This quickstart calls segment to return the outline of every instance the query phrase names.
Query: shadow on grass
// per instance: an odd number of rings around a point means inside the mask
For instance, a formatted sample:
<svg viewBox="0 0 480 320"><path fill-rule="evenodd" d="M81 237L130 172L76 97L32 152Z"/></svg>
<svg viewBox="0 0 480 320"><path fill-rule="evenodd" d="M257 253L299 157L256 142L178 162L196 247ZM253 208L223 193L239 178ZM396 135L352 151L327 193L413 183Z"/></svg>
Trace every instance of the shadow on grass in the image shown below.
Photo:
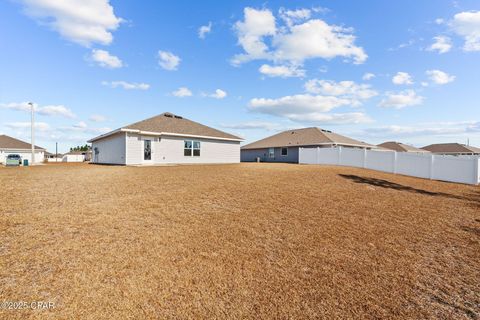
<svg viewBox="0 0 480 320"><path fill-rule="evenodd" d="M340 177L350 180L356 183L362 184L366 184L378 187L397 190L407 192L415 193L423 195L438 197L442 197L454 199L463 200L474 202L478 205L480 205L480 192L470 194L466 196L461 196L447 193L439 192L434 192L403 185L386 180L374 178L367 177L363 177L355 175L339 174Z"/></svg>

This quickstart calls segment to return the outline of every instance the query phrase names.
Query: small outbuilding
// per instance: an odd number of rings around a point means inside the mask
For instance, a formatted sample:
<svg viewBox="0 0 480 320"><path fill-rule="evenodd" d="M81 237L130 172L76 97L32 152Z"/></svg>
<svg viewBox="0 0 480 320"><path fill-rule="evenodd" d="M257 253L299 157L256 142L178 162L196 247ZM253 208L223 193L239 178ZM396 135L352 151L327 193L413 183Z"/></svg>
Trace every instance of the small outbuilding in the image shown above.
<svg viewBox="0 0 480 320"><path fill-rule="evenodd" d="M480 148L466 145L458 143L443 143L441 144L433 144L423 147L422 149L430 152L435 154L450 155L480 155Z"/></svg>
<svg viewBox="0 0 480 320"><path fill-rule="evenodd" d="M399 152L420 153L429 153L430 151L414 147L414 146L409 145L399 142L392 141L388 141L378 145L378 147Z"/></svg>
<svg viewBox="0 0 480 320"><path fill-rule="evenodd" d="M92 146L92 163L104 164L137 165L168 164L235 163L240 162L240 143L243 139L236 136L190 120L178 115L167 112L151 118L122 127L118 129L94 138L88 141Z"/></svg>
<svg viewBox="0 0 480 320"><path fill-rule="evenodd" d="M23 160L28 160L29 163L32 163L31 144L15 138L5 135L0 135L0 163L5 163L6 158L10 154L18 154L21 158L23 164ZM34 150L35 163L42 163L44 160L44 156L45 148L44 148L35 145Z"/></svg>
<svg viewBox="0 0 480 320"><path fill-rule="evenodd" d="M246 145L241 148L241 162L248 162L258 161L265 162L274 162L299 163L299 147L307 148L315 147L327 148L340 146L350 148L373 149L378 149L377 146L363 142L316 127L304 128L284 131L274 135Z"/></svg>

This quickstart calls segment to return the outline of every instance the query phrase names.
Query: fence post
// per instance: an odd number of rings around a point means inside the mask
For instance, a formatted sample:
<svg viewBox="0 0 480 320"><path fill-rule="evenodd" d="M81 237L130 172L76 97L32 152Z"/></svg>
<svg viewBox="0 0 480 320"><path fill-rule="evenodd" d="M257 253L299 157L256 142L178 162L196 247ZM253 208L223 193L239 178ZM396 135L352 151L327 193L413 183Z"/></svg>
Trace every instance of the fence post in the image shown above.
<svg viewBox="0 0 480 320"><path fill-rule="evenodd" d="M432 153L430 161L430 179L433 179L434 173L434 157L435 157Z"/></svg>
<svg viewBox="0 0 480 320"><path fill-rule="evenodd" d="M475 159L474 160L474 179L473 183L476 185L480 184L480 157Z"/></svg>
<svg viewBox="0 0 480 320"><path fill-rule="evenodd" d="M340 146L338 146L338 165L341 165L341 159L342 151L342 147Z"/></svg>
<svg viewBox="0 0 480 320"><path fill-rule="evenodd" d="M314 164L319 164L320 156L319 157L320 151L320 147L317 146L316 151L316 163Z"/></svg>
<svg viewBox="0 0 480 320"><path fill-rule="evenodd" d="M398 152L394 151L393 162L393 174L396 174L397 172L397 153Z"/></svg>
<svg viewBox="0 0 480 320"><path fill-rule="evenodd" d="M363 168L366 168L367 162L367 150L365 147L363 150Z"/></svg>

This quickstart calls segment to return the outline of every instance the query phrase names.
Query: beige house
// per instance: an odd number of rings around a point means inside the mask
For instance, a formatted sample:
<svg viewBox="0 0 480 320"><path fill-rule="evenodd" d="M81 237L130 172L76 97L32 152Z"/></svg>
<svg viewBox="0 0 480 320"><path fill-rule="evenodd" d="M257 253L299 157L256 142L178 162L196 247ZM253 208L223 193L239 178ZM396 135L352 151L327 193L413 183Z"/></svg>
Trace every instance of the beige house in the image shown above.
<svg viewBox="0 0 480 320"><path fill-rule="evenodd" d="M298 163L299 159L299 147L307 148L310 147L322 147L326 148L339 146L352 148L371 149L378 149L377 146L366 143L319 128L315 127L306 128L284 131L274 135L246 145L241 148L241 162L249 162L259 160L263 162L279 162Z"/></svg>
<svg viewBox="0 0 480 320"><path fill-rule="evenodd" d="M480 148L470 146L458 143L445 143L441 144L433 144L423 147L422 149L436 154L451 155L480 155Z"/></svg>
<svg viewBox="0 0 480 320"><path fill-rule="evenodd" d="M414 147L414 146L409 145L401 143L402 142L389 141L378 145L378 147L383 148L390 150L392 150L398 152L404 152L423 153L429 153L430 151Z"/></svg>
<svg viewBox="0 0 480 320"><path fill-rule="evenodd" d="M5 135L0 135L0 163L5 163L6 157L10 154L17 154L24 160L28 160L29 163L32 163L31 154L31 144L15 138ZM44 154L46 150L43 148L35 145L35 163L40 163L44 161Z"/></svg>
<svg viewBox="0 0 480 320"><path fill-rule="evenodd" d="M102 164L139 165L164 164L223 163L238 163L240 159L240 143L242 139L236 136L201 124L171 113L164 113L157 116L125 126L113 131L94 138L88 141L92 144L92 162Z"/></svg>

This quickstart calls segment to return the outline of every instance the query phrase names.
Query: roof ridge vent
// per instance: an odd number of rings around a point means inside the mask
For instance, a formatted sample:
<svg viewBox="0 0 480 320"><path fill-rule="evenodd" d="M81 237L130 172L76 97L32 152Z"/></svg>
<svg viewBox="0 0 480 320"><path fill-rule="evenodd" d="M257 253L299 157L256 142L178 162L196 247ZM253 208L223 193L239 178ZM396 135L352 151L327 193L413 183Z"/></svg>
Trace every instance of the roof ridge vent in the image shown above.
<svg viewBox="0 0 480 320"><path fill-rule="evenodd" d="M172 118L174 115L170 113L165 113L164 116L167 117Z"/></svg>
<svg viewBox="0 0 480 320"><path fill-rule="evenodd" d="M183 119L183 117L182 116L174 115L174 118L179 119Z"/></svg>

